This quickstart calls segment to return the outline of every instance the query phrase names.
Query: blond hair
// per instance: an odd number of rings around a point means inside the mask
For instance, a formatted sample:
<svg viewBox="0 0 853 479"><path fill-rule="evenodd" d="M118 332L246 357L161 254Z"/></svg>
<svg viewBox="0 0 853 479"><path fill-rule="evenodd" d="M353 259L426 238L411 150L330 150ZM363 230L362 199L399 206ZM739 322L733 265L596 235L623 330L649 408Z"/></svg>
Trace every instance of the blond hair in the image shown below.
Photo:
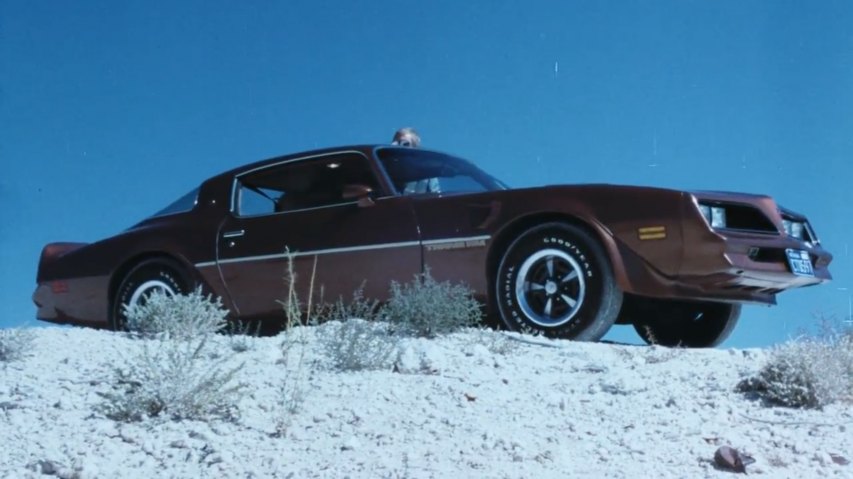
<svg viewBox="0 0 853 479"><path fill-rule="evenodd" d="M421 142L420 136L418 134L412 127L405 127L398 130L393 137L392 144L397 145L415 147L419 147Z"/></svg>

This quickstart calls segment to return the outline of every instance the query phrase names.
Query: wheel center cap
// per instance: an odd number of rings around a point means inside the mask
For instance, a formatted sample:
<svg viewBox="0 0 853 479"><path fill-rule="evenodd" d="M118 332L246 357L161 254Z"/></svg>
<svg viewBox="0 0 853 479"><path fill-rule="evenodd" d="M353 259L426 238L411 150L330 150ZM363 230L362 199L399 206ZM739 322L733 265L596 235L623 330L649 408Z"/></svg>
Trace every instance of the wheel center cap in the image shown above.
<svg viewBox="0 0 853 479"><path fill-rule="evenodd" d="M554 282L550 280L546 282L545 287L545 291L547 295L552 295L556 293L557 289L557 284Z"/></svg>

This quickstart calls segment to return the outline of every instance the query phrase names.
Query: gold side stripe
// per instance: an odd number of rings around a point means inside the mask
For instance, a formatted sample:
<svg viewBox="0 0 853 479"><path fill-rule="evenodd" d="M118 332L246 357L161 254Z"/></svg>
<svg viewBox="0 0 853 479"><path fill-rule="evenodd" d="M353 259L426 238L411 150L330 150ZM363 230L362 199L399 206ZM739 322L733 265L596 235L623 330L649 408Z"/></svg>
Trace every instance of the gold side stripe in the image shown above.
<svg viewBox="0 0 853 479"><path fill-rule="evenodd" d="M640 234L639 237L640 240L666 239L666 233L664 232L662 233L644 234Z"/></svg>
<svg viewBox="0 0 853 479"><path fill-rule="evenodd" d="M654 233L661 233L666 231L666 230L665 226L656 226L652 227L647 227L639 228L638 231L639 234Z"/></svg>

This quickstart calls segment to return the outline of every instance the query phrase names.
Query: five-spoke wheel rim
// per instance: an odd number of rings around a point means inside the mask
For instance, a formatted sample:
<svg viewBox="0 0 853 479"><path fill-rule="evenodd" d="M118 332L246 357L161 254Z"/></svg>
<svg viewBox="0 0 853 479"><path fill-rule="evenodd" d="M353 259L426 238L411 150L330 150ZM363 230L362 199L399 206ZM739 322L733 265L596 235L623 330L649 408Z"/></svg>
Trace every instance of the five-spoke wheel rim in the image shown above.
<svg viewBox="0 0 853 479"><path fill-rule="evenodd" d="M586 285L581 267L575 259L564 251L550 248L541 250L528 257L520 266L515 285L516 297L520 308L530 321L543 327L556 327L564 325L575 316L583 303L586 291Z"/></svg>

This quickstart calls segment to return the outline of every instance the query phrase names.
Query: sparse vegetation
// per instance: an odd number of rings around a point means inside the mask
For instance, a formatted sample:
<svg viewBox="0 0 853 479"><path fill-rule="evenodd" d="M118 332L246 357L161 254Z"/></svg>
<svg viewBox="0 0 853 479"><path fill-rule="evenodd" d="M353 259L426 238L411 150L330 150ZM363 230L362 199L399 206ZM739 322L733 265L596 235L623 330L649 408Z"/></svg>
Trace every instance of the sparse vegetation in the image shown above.
<svg viewBox="0 0 853 479"><path fill-rule="evenodd" d="M0 329L0 362L9 362L21 359L31 348L34 336L31 330L20 328L11 328L9 329Z"/></svg>
<svg viewBox="0 0 853 479"><path fill-rule="evenodd" d="M187 295L168 295L157 290L147 298L145 303L127 308L128 328L146 340L141 354L128 358L127 363L113 369L113 391L101 394L105 400L101 407L102 412L112 419L124 421L138 421L150 417L168 417L174 419L204 419L214 417L230 417L236 412L236 404L242 394L243 386L235 383L234 378L243 365L228 368L224 363L228 359L210 347L212 335L225 327L228 312L217 299L202 296L200 288Z"/></svg>
<svg viewBox="0 0 853 479"><path fill-rule="evenodd" d="M827 333L820 337L809 337L790 342L774 349L768 362L755 377L746 378L738 384L737 391L756 394L769 403L798 408L821 408L836 401L853 401L853 331L847 331Z"/></svg>
<svg viewBox="0 0 853 479"><path fill-rule="evenodd" d="M316 322L321 323L329 321L345 321L352 318L362 319L368 321L376 321L378 317L380 306L378 300L365 298L362 286L353 292L351 300L347 302L341 297L336 302L324 304L319 307L316 316Z"/></svg>
<svg viewBox="0 0 853 479"><path fill-rule="evenodd" d="M253 340L259 335L260 329L260 323L254 324L254 326L251 322L229 321L225 331L228 336L228 344L232 351L238 353L244 352L253 349Z"/></svg>
<svg viewBox="0 0 853 479"><path fill-rule="evenodd" d="M402 285L392 281L389 301L380 307L376 301L365 299L361 288L354 293L351 302L345 303L341 300L324 310L324 319L342 321L335 334L324 340L326 353L335 368L342 371L386 369L393 366L401 336L432 337L475 326L481 321L480 305L472 296L471 290L463 285L436 281L427 270L425 274L415 276L412 282ZM483 343L491 348L504 349L507 345L494 337L490 337Z"/></svg>
<svg viewBox="0 0 853 479"><path fill-rule="evenodd" d="M283 366L283 377L278 386L277 400L279 411L275 418L276 428L275 436L283 438L290 423L289 415L294 413L299 409L305 398L305 364L306 350L305 328L311 321L312 316L314 283L317 263L317 257L315 256L310 280L309 295L305 315L302 309L300 300L296 291L296 275L294 269L293 255L286 248L287 262L287 269L285 273L285 281L287 285L287 292L285 301L279 301L285 314L286 322L286 330L282 333L283 339L280 344L281 356L277 363Z"/></svg>
<svg viewBox="0 0 853 479"><path fill-rule="evenodd" d="M393 325L405 334L431 338L441 334L451 333L465 328L477 326L483 318L479 303L473 298L471 289L463 284L452 284L446 281L442 282L435 281L428 269L424 274L416 276L410 283L402 284L391 282L391 298L380 310L380 317Z"/></svg>
<svg viewBox="0 0 853 479"><path fill-rule="evenodd" d="M235 376L243 365L227 368L222 360L215 360L206 352L207 338L179 342L173 339L151 340L145 343L142 353L130 359L126 365L114 369L114 391L101 394L105 400L100 409L106 416L119 421L137 421L152 417L167 417L173 419L189 419L230 418L236 413L236 407L245 387L235 382Z"/></svg>
<svg viewBox="0 0 853 479"><path fill-rule="evenodd" d="M503 332L482 328L471 334L475 344L479 344L485 347L492 354L504 356L509 354L517 349L520 343L514 341Z"/></svg>
<svg viewBox="0 0 853 479"><path fill-rule="evenodd" d="M203 296L199 287L191 293L184 295L169 295L160 291L154 291L143 304L137 304L126 308L128 330L146 337L160 336L182 340L196 338L215 333L226 327L228 310L223 307L220 298L213 299L209 296Z"/></svg>
<svg viewBox="0 0 853 479"><path fill-rule="evenodd" d="M339 370L344 371L375 370L388 369L392 367L397 346L397 340L391 333L388 323L371 322L356 318L343 321L336 330L336 334L324 339L324 344L327 355L331 358L334 367Z"/></svg>

